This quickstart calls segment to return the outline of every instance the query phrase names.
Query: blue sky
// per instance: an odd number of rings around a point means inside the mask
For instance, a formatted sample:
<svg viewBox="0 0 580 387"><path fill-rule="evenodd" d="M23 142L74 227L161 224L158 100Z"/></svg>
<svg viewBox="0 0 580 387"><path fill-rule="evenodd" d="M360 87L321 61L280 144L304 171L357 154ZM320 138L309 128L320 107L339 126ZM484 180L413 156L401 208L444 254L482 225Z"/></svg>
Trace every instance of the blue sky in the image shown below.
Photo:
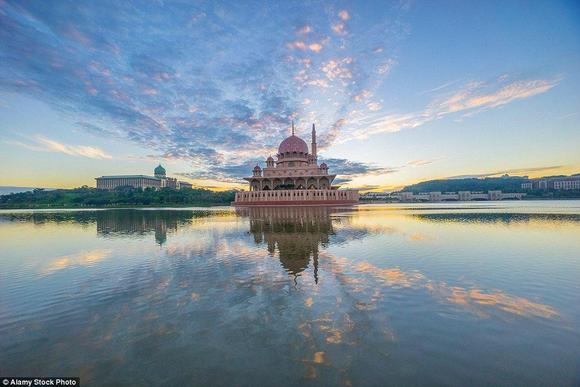
<svg viewBox="0 0 580 387"><path fill-rule="evenodd" d="M308 139L310 123L317 123L320 155L347 186L379 189L392 188L427 179L467 175L517 174L530 176L580 172L580 7L577 2L540 1L434 2L334 2L52 1L1 1L0 8L0 160L5 166L0 185L63 187L94 185L94 177L106 174L149 173L159 161L166 166L168 173L207 187L236 187L256 162L265 160L289 132L291 119L296 121L298 134Z"/></svg>

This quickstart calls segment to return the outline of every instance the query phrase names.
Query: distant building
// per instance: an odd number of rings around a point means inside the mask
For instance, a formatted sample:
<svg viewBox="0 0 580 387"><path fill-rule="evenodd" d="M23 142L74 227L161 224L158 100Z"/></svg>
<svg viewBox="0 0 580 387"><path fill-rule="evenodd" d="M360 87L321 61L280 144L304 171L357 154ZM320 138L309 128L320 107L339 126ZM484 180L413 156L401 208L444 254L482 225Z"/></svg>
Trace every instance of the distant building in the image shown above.
<svg viewBox="0 0 580 387"><path fill-rule="evenodd" d="M129 186L135 188L152 188L156 189L169 188L178 190L182 188L191 188L191 184L179 181L175 178L167 177L165 168L159 165L154 170L154 176L140 175L122 175L102 176L95 179L97 188L111 190L116 188Z"/></svg>
<svg viewBox="0 0 580 387"><path fill-rule="evenodd" d="M533 183L531 182L521 183L521 188L525 190L529 190L533 189Z"/></svg>
<svg viewBox="0 0 580 387"><path fill-rule="evenodd" d="M165 183L165 187L178 190L179 188L180 190L180 182L175 178L166 178Z"/></svg>
<svg viewBox="0 0 580 387"><path fill-rule="evenodd" d="M557 180L553 182L553 185L554 189L559 190L579 190L580 188L580 176L577 176L579 177L569 179Z"/></svg>
<svg viewBox="0 0 580 387"><path fill-rule="evenodd" d="M112 175L110 176L103 176L96 178L96 187L99 189L104 189L111 190L118 187L129 186L136 188L150 188L161 189L161 179L155 177L143 175Z"/></svg>
<svg viewBox="0 0 580 387"><path fill-rule="evenodd" d="M580 174L576 174L571 176L566 176L546 177L542 178L532 179L528 182L522 183L521 188L525 190L546 190L550 189L559 190L580 190Z"/></svg>
<svg viewBox="0 0 580 387"><path fill-rule="evenodd" d="M384 200L391 199L391 197L392 197L390 192L368 192L362 195L361 194L361 199L366 200Z"/></svg>
<svg viewBox="0 0 580 387"><path fill-rule="evenodd" d="M454 201L488 200L493 201L511 199L521 200L526 194L524 193L504 193L498 190L485 192L480 192L462 191L458 192L437 192L419 193L415 194L412 192L402 192L394 193L390 196L404 202L431 202Z"/></svg>

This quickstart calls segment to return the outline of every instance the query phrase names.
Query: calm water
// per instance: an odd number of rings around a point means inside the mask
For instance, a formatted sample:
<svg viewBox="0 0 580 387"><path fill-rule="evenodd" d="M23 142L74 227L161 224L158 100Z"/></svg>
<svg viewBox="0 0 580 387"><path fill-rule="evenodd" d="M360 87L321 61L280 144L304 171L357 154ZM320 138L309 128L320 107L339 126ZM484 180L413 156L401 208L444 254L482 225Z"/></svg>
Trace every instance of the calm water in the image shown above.
<svg viewBox="0 0 580 387"><path fill-rule="evenodd" d="M230 208L207 210L136 210L0 212L0 375L80 376L83 385L166 385L170 383L225 385L501 385L580 385L580 201L360 206L352 209L274 208L235 212Z"/></svg>

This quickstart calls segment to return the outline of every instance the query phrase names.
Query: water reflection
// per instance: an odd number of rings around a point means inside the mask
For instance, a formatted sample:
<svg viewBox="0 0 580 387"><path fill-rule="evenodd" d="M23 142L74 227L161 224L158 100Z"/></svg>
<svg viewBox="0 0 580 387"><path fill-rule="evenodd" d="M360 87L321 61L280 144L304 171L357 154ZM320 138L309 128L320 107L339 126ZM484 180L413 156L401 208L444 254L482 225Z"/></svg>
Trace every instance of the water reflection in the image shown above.
<svg viewBox="0 0 580 387"><path fill-rule="evenodd" d="M0 353L4 353L2 369L14 374L80 374L84 385L166 384L253 385L257 379L272 385L452 385L545 384L574 385L580 350L580 328L578 215L468 213L457 207L435 213L388 207L345 210L329 208L253 208L222 212L150 210L123 210L0 215L0 295Z"/></svg>
<svg viewBox="0 0 580 387"><path fill-rule="evenodd" d="M163 245L167 240L167 234L176 232L178 228L190 223L194 214L189 211L150 211L128 210L120 210L116 211L101 211L96 213L97 232L99 236L108 237L125 237L128 235L139 236L147 234L154 233L156 244ZM196 217L209 216L209 213L199 213Z"/></svg>
<svg viewBox="0 0 580 387"><path fill-rule="evenodd" d="M262 207L260 208L246 208L236 210L239 216L249 217L250 232L254 238L254 242L259 245L265 244L269 253L273 256L277 253L283 268L294 277L295 283L302 272L307 269L311 261L314 267L313 274L315 283L318 283L318 264L320 247L327 247L329 242L329 236L334 234L333 226L330 214L339 210L326 207Z"/></svg>
<svg viewBox="0 0 580 387"><path fill-rule="evenodd" d="M125 238L129 237L138 238L152 234L157 244L162 245L167 241L167 235L175 232L180 228L192 223L194 219L203 218L211 216L219 216L230 211L202 210L165 210L161 209L149 210L127 209L109 210L64 211L60 212L19 212L0 214L0 221L28 223L40 226L54 224L68 224L88 226L96 223L97 235L106 238Z"/></svg>
<svg viewBox="0 0 580 387"><path fill-rule="evenodd" d="M93 249L95 250L81 251L76 253L57 257L49 261L45 268L41 272L42 274L47 275L52 274L60 270L66 269L75 266L89 266L99 262L111 256L112 254L112 250L102 249Z"/></svg>
<svg viewBox="0 0 580 387"><path fill-rule="evenodd" d="M506 225L524 223L541 223L545 224L556 223L576 223L580 222L580 215L576 214L534 214L500 213L432 213L430 214L415 214L413 215L417 220L441 223L484 223L491 224L498 223Z"/></svg>
<svg viewBox="0 0 580 387"><path fill-rule="evenodd" d="M51 224L71 224L88 225L94 223L96 220L96 213L99 212L94 210L82 211L64 211L37 211L4 212L0 212L0 222L15 222L38 225Z"/></svg>

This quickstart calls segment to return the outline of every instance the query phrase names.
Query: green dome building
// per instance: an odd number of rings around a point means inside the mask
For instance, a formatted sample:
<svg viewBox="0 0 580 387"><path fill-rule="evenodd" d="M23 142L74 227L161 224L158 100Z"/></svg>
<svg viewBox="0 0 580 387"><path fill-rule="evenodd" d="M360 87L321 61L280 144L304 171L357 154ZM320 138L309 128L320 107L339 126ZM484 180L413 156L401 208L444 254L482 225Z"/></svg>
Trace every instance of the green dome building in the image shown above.
<svg viewBox="0 0 580 387"><path fill-rule="evenodd" d="M129 187L145 189L146 188L162 189L167 188L179 190L182 189L191 189L192 187L191 183L176 180L178 178L166 177L166 170L160 163L154 170L154 176L144 175L117 175L103 176L95 178L97 189L101 189L112 190L118 187Z"/></svg>
<svg viewBox="0 0 580 387"><path fill-rule="evenodd" d="M165 168L162 167L160 163L154 170L154 176L160 178L165 178L166 176L166 172Z"/></svg>

